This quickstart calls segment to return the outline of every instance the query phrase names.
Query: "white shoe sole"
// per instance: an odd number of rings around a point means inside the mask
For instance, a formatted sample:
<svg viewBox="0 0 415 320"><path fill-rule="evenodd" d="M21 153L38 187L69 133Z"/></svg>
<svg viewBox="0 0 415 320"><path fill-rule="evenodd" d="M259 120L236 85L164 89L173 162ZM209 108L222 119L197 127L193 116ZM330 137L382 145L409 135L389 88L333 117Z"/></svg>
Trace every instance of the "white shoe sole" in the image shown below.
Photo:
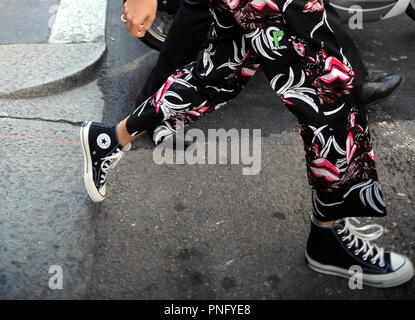
<svg viewBox="0 0 415 320"><path fill-rule="evenodd" d="M81 126L80 132L80 136L82 147L84 158L84 183L87 191L92 201L97 202L102 202L105 198L105 196L101 195L97 189L94 182L93 177L92 163L88 139L89 128L90 128L92 121L89 121L86 126Z"/></svg>
<svg viewBox="0 0 415 320"><path fill-rule="evenodd" d="M363 274L363 285L374 287L383 288L388 288L400 285L409 281L414 275L414 269L411 261L405 256L405 262L403 266L397 270L388 274L377 275L367 274ZM309 266L313 270L320 273L350 279L351 275L349 274L349 270L329 265L325 265L318 262L312 259L308 256L306 251L305 255Z"/></svg>

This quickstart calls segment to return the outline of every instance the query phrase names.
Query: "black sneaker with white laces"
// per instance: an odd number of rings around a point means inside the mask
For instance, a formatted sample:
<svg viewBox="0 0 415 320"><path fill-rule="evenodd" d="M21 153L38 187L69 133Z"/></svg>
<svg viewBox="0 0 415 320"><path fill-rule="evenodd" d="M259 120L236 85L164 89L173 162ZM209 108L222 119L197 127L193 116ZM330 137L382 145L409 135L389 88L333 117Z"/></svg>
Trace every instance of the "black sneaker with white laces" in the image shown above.
<svg viewBox="0 0 415 320"><path fill-rule="evenodd" d="M414 269L410 260L405 256L392 252L387 252L382 248L375 244L371 243L382 235L384 229L379 225L374 224L361 227L357 227L355 223L359 223L357 219L349 218L338 220L332 227L324 227L317 224L312 218L310 234L308 239L306 251L306 257L309 267L315 271L325 274L333 275L348 278L351 276L349 272L350 267L357 265L362 268L363 274L363 284L369 286L386 288L400 285L410 280L414 274ZM376 230L370 234L366 232L370 230Z"/></svg>
<svg viewBox="0 0 415 320"><path fill-rule="evenodd" d="M84 157L84 181L86 189L91 199L95 202L100 202L104 200L107 192L106 183L106 177L109 169L113 168L116 165L123 155L123 151L127 151L130 145L128 145L126 149L121 146L116 135L115 127L108 127L101 124L87 121L82 124L80 131L81 144L82 146Z"/></svg>

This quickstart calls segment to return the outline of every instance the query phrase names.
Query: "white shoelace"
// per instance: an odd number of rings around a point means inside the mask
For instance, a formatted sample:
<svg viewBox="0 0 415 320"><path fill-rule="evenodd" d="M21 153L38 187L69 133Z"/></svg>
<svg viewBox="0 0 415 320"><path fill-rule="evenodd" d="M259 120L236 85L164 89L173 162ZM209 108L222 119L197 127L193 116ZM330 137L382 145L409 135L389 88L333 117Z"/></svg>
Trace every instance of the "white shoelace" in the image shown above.
<svg viewBox="0 0 415 320"><path fill-rule="evenodd" d="M379 238L383 233L383 226L376 224L372 224L360 227L358 227L349 221L353 221L360 225L360 222L355 218L344 218L345 223L344 228L338 230L337 232L339 235L343 234L347 231L348 234L342 237L342 241L348 241L347 247L350 249L354 246L356 248L354 252L355 255L359 255L362 251L364 254L362 257L363 260L367 260L369 256L373 256L370 261L374 265L379 259L379 267L385 267L384 256L384 249L370 242L375 240ZM378 229L371 233L365 233L363 232L374 229ZM362 243L359 249L359 239ZM374 256L374 250L376 249L377 254Z"/></svg>
<svg viewBox="0 0 415 320"><path fill-rule="evenodd" d="M123 155L123 151L119 148L117 148L111 155L106 157L102 158L103 162L101 163L101 167L102 173L100 177L100 183L102 184L105 182L107 173L108 173L108 170L115 167L122 157Z"/></svg>

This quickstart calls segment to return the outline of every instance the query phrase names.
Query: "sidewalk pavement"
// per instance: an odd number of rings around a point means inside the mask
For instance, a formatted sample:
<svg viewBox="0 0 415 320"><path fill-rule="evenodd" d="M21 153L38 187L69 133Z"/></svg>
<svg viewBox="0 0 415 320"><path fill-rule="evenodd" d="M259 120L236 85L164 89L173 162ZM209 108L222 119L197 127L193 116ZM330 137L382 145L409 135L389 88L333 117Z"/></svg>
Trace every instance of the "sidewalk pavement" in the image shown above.
<svg viewBox="0 0 415 320"><path fill-rule="evenodd" d="M107 0L12 0L5 4L0 4L0 28L7 31L0 37L0 94L0 204L0 299L79 299L85 297L91 274L94 239L94 220L97 207L92 205L82 189L82 154L79 144L79 124L86 119L101 120L104 106L104 99L96 81L92 81L106 50L105 33ZM51 290L48 285L50 277L49 268L54 265L62 266L65 290Z"/></svg>
<svg viewBox="0 0 415 320"><path fill-rule="evenodd" d="M0 45L0 98L30 98L53 94L78 85L84 81L91 79L106 50L105 40L106 0L91 0L87 1L77 0L48 0L39 2L34 0L15 0L7 4L0 5L2 10L0 17L2 30L6 30L0 38L0 43L8 43ZM29 29L27 33L23 31Z"/></svg>
<svg viewBox="0 0 415 320"><path fill-rule="evenodd" d="M9 0L0 2L0 30L3 30L0 34L0 45L15 44L47 43L49 37L50 31L56 16L56 12L60 4L60 0ZM28 27L28 22L30 23L30 27Z"/></svg>

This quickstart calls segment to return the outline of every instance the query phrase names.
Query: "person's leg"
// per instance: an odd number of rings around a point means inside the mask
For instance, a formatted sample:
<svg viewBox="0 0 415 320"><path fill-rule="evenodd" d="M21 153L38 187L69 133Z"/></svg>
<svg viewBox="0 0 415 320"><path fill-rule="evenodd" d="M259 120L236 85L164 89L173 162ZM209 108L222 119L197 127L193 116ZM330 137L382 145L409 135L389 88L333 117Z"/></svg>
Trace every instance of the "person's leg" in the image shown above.
<svg viewBox="0 0 415 320"><path fill-rule="evenodd" d="M313 190L313 214L318 221L327 222L347 217L370 216L384 216L386 212L376 171L372 146L368 129L365 110L358 102L360 90L354 83L354 72L344 57L341 61L322 48L316 48L304 39L293 34L291 29L282 22L278 24L274 21L272 25L263 29L267 40L271 39L268 43L256 41L260 38L257 30L246 35L252 42L254 48L263 54L258 54L262 67L272 87L288 108L298 119L305 149L308 178ZM274 32L281 35L276 46L273 37Z"/></svg>
<svg viewBox="0 0 415 320"><path fill-rule="evenodd" d="M209 44L205 50L201 52L197 60L176 71L162 86L156 93L145 101L129 116L119 123L118 127L107 127L103 125L90 122L84 123L81 129L81 141L84 152L85 162L84 177L87 190L92 199L97 202L104 200L106 193L106 175L109 169L117 163L122 154L123 148L127 147L132 140L142 133L160 124L164 121L170 125L172 130L175 130L176 121L187 124L218 108L236 96L252 77L258 67L256 56L246 45L242 30L235 22L230 12L218 12L208 35Z"/></svg>
<svg viewBox="0 0 415 320"><path fill-rule="evenodd" d="M149 129L161 121L168 121L174 130L177 119L187 125L187 124L218 108L228 101L234 98L247 83L258 67L256 57L245 44L245 40L241 30L237 25L233 25L234 21L231 15L226 13L215 15L217 19L208 36L209 44L207 48L201 52L198 60L187 65L168 78L161 88L151 97L139 106L127 120L118 127L119 136L124 136L126 132L131 136L123 142L128 143L138 134Z"/></svg>
<svg viewBox="0 0 415 320"><path fill-rule="evenodd" d="M362 267L364 283L374 286L394 286L408 281L413 275L413 267L408 258L394 253L390 253L370 242L380 236L382 232L379 226L356 227L348 217L370 216L378 218L387 214L375 166L374 156L368 128L365 109L361 104L361 84L365 74L358 56L354 56L352 65L341 44L349 41L340 42L328 23L323 1L306 2L297 0L289 1L256 1L255 6L242 0L232 9L236 19L246 32L246 36L256 53L273 89L293 114L298 118L305 151L308 177L313 190L313 221L306 254L310 266L317 271L347 277L349 267L356 265ZM362 231L376 229L372 234L363 234ZM348 48L350 55L359 54ZM266 11L262 11L266 5L270 8ZM295 27L289 23L295 19Z"/></svg>
<svg viewBox="0 0 415 320"><path fill-rule="evenodd" d="M171 74L184 65L196 59L198 53L202 48L207 39L207 33L212 22L212 17L209 11L207 1L200 0L196 1L183 0L168 33L164 44L161 50L156 64L152 70L136 100L136 107L140 105L157 91Z"/></svg>
<svg viewBox="0 0 415 320"><path fill-rule="evenodd" d="M212 22L212 17L209 11L207 0L182 0L178 11L170 28L165 41L159 55L157 62L150 73L141 91L137 94L134 109L150 97L158 90L171 74L184 65L192 61L196 60L197 54L203 47L207 39L207 33ZM163 122L156 127L148 129L148 135L156 145L165 139L172 136L175 132L172 126L167 122ZM185 137L175 137L181 139Z"/></svg>
<svg viewBox="0 0 415 320"><path fill-rule="evenodd" d="M291 30L267 25L270 20L264 18L263 14L244 6L247 12L234 10L235 19L247 29L254 27L246 36L257 53L263 57L264 64L271 60L264 68L274 89L292 111L305 126L303 133L309 170L314 176L312 181L322 193L347 196L358 187L362 190L358 197L350 197L353 201L346 200L363 211L352 215L371 215L379 209L377 205L373 206L373 195L361 186L353 185L357 181L369 181L376 172L372 166L373 159L362 110L353 105L358 92L354 85L354 74L341 50L330 52L335 46L330 42L323 48L294 35L292 44L281 44ZM255 70L253 63L250 59L254 56L250 45L240 39L240 44L226 50L228 60L219 66L213 63L218 54L224 54L212 44L198 61L184 68L171 77L155 95L139 107L127 120L124 129L131 138L138 135L159 119L179 118L186 123L221 105L236 94ZM335 226L317 229L313 225L307 248L307 256L310 266L317 271L345 276L350 265L358 265L363 269L364 279L368 284L390 286L406 282L413 274L413 268L408 258L392 253L385 253L383 249L370 243L379 233L363 236L360 229L351 225L348 219L341 219ZM100 148L104 150L115 150L115 154L109 151L93 169L102 168L104 175L103 180L93 181L97 188L105 188L105 173L118 159L120 144L108 142L106 129L94 131L94 135L89 135L87 130L80 131L84 150L87 143L92 141L93 146L87 146L92 153ZM221 14L216 22L218 28L213 28L211 35L217 34L218 30L235 28L233 22L229 24L226 14ZM265 1L243 2L259 11L267 5L273 10L277 3ZM342 177L347 177L345 185L351 181L352 185L346 193L336 191L336 187L342 187ZM228 12L223 3L219 2L217 12ZM377 185L373 183L373 192L377 198L381 199ZM323 212L327 220L332 219L332 209ZM97 153L96 158L86 156L86 162L93 162L100 157ZM291 2L286 1L280 6L284 12ZM348 171L369 176L348 176ZM302 55L307 48L315 52L310 55ZM334 110L335 105L341 98L345 101ZM279 13L271 13L272 18L280 19ZM354 166L361 163L370 166L362 168ZM230 2L235 10L239 2ZM329 207L343 204L339 203L329 203ZM240 38L231 38L232 45ZM89 128L92 123L87 123L82 128ZM331 164L332 159L342 160ZM351 213L343 211L346 217ZM203 82L209 79L214 82ZM339 208L344 210L347 206Z"/></svg>

